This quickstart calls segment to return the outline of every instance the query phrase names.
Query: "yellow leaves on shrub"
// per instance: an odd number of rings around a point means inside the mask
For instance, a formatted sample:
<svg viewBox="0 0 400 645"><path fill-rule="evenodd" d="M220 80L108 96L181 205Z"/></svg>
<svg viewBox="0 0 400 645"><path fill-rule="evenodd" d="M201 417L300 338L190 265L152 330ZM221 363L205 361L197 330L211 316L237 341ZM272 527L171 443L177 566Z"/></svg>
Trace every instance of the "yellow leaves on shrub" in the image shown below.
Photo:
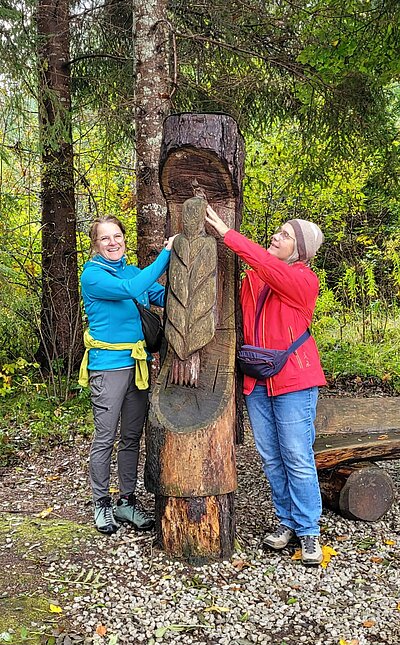
<svg viewBox="0 0 400 645"><path fill-rule="evenodd" d="M332 547L325 545L324 545L320 548L322 549L323 559L321 563L322 568L327 568L328 565L331 560L332 557L338 555L338 554ZM301 549L298 549L294 554L291 559L294 560L301 560Z"/></svg>
<svg viewBox="0 0 400 645"><path fill-rule="evenodd" d="M49 611L52 613L62 613L63 611L63 609L59 606L52 604L50 604L49 607Z"/></svg>

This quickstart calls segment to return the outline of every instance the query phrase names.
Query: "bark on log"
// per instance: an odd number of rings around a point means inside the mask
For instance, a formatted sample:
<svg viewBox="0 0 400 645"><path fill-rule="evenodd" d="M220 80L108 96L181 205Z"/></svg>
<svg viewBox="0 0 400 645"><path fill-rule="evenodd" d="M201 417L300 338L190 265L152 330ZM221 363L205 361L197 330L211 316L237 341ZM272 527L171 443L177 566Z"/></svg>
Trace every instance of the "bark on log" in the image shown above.
<svg viewBox="0 0 400 645"><path fill-rule="evenodd" d="M176 354L169 348L153 390L146 433L147 453L145 471L145 486L156 495L156 528L159 545L168 553L191 560L206 560L229 556L233 552L234 534L234 492L236 488L235 439L236 414L235 377L237 293L238 268L234 255L219 241L216 249L218 254L216 312L216 329L214 338L199 350L199 371L195 388L182 386L171 379ZM197 115L183 114L169 117L165 122L160 161L160 181L168 206L167 232L182 232L182 204L202 191L230 228L239 228L241 215L241 184L244 154L242 138L233 119L224 115Z"/></svg>
<svg viewBox="0 0 400 645"><path fill-rule="evenodd" d="M342 462L347 462L373 458L376 459L400 458L400 430L388 430L383 432L367 433L354 433L331 435L324 435L317 438L314 444L314 450L316 465L319 470L333 467Z"/></svg>
<svg viewBox="0 0 400 645"><path fill-rule="evenodd" d="M335 398L323 398L319 399L317 410L316 425L317 434L321 435L330 434L339 434L375 432L383 432L394 429L400 430L400 397L375 397L371 398L337 397Z"/></svg>
<svg viewBox="0 0 400 645"><path fill-rule="evenodd" d="M323 502L330 508L339 512L346 518L373 522L381 518L390 508L394 499L394 489L392 480L388 472L369 462L360 462L348 464L342 464L331 470L318 472Z"/></svg>

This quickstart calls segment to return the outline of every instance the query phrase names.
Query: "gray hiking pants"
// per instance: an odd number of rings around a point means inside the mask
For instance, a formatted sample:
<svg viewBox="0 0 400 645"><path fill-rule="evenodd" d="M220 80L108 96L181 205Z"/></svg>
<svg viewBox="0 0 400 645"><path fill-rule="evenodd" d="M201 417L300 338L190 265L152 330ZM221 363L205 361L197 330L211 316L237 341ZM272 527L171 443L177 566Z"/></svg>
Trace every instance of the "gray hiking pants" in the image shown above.
<svg viewBox="0 0 400 645"><path fill-rule="evenodd" d="M89 380L94 419L95 432L90 452L90 478L94 501L109 495L110 471L111 457L120 421L120 429L117 457L119 488L120 496L135 492L140 443L147 411L149 390L138 390L135 384L135 367L127 369L104 371L90 371Z"/></svg>

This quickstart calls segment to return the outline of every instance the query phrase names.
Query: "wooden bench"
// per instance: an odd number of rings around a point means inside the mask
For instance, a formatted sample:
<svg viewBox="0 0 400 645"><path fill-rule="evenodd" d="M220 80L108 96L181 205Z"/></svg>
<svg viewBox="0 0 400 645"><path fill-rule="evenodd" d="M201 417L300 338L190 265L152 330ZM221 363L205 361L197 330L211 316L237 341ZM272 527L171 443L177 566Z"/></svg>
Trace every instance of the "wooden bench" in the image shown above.
<svg viewBox="0 0 400 645"><path fill-rule="evenodd" d="M318 405L316 423L317 436L314 446L315 457L323 500L326 505L340 511L345 517L374 521L382 517L392 504L394 499L394 488L392 480L388 472L369 460L395 459L400 457L400 397L385 397L363 398L338 397L336 398L320 398Z"/></svg>

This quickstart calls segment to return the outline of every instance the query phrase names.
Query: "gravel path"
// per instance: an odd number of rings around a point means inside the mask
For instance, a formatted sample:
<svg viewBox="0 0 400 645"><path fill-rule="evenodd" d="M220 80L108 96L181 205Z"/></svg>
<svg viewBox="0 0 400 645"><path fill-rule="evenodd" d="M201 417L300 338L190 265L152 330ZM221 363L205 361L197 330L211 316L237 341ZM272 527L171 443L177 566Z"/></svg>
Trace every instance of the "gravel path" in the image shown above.
<svg viewBox="0 0 400 645"><path fill-rule="evenodd" d="M400 645L400 514L398 503L400 484L400 461L381 463L391 474L396 486L396 502L382 520L372 524L346 520L329 511L324 511L322 519L322 542L337 551L326 568L307 569L292 557L297 547L290 547L279 553L261 550L263 535L274 523L269 493L251 437L246 435L245 445L237 447L239 486L237 496L237 550L231 560L193 568L183 562L171 560L152 546L154 535L138 535L128 528L121 528L112 538L100 537L87 544L88 584L81 584L77 578L83 567L72 559L50 563L45 574L49 581L56 579L74 581L75 596L71 596L71 586L51 581L51 589L58 598L78 642L107 645L173 643L196 645L248 645L254 643L277 645L291 645L303 643L307 645ZM92 523L87 476L88 442L83 442L71 449L41 457L24 472L9 470L0 491L0 502L3 509L20 512L53 505L59 516ZM147 502L152 499L142 490L142 498Z"/></svg>

